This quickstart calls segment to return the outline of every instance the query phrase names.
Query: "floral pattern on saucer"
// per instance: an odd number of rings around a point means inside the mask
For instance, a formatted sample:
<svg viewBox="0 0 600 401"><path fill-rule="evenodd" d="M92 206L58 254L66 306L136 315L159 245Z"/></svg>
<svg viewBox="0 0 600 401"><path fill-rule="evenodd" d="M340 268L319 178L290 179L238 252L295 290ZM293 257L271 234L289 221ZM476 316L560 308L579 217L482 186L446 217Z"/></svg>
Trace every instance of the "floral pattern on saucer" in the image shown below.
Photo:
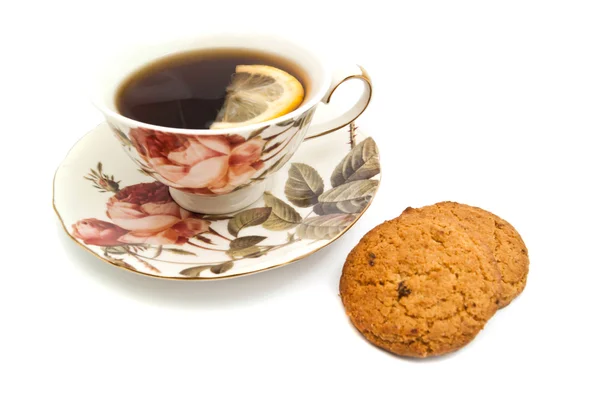
<svg viewBox="0 0 600 401"><path fill-rule="evenodd" d="M205 215L190 212L180 207L172 199L165 184L155 181L148 182L149 176L138 170L140 182L124 184L115 170L108 172L111 160L101 160L83 176L106 204L103 211L75 221L67 228L72 237L103 259L115 265L141 273L170 278L210 278L214 276L230 276L247 273L285 264L314 252L340 236L355 222L370 203L378 188L380 169L378 149L374 141L370 136L356 144L356 129L352 123L349 128L350 150L341 160L329 162L332 167L327 171L310 166L309 160L293 161L277 175L286 175L281 187L274 186L264 193L262 200L238 212L227 215ZM315 143L302 146L319 146ZM307 253L307 246L313 250Z"/></svg>

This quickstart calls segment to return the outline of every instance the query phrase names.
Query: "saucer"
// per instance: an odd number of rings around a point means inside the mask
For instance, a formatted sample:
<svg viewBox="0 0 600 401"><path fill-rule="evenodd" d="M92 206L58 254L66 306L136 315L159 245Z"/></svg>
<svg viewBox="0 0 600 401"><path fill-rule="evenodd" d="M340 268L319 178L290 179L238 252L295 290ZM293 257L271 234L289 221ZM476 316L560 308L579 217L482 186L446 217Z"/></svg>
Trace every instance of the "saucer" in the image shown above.
<svg viewBox="0 0 600 401"><path fill-rule="evenodd" d="M330 134L306 139L291 159L271 178L266 190L258 201L240 211L226 215L207 215L192 213L178 206L171 198L167 187L151 178L138 168L115 141L108 125L103 122L75 144L55 174L54 183L53 206L67 234L78 244L105 262L137 273L162 278L188 280L206 280L236 277L286 265L310 255L341 237L363 214L370 205L378 189L380 177L379 153L375 141L352 123Z"/></svg>

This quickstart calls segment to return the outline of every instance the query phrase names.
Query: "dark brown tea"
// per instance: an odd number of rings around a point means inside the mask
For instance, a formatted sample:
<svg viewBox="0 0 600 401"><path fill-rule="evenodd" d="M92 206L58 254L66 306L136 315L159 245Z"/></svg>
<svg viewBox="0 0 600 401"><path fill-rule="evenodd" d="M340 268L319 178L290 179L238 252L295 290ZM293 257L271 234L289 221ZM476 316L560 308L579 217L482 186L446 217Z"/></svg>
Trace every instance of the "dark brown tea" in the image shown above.
<svg viewBox="0 0 600 401"><path fill-rule="evenodd" d="M207 129L222 115L223 106L237 66L242 65L254 65L275 67L286 72L294 77L306 88L306 82L301 70L292 63L275 55L244 49L211 49L175 54L155 61L135 72L126 79L117 92L116 103L119 113L132 119L146 123L166 127L192 129Z"/></svg>

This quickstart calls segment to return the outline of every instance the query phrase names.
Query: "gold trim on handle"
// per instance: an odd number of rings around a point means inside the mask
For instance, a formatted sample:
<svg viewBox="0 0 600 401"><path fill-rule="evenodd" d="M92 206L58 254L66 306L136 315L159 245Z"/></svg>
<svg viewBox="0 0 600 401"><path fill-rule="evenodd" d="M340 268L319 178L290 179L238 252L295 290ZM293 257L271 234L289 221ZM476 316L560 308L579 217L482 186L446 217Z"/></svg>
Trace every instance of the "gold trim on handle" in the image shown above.
<svg viewBox="0 0 600 401"><path fill-rule="evenodd" d="M303 141L306 141L323 136L338 130L348 125L356 120L366 109L370 103L372 97L372 93L373 89L371 78L367 72L362 66L358 65L361 71L361 75L352 75L345 78L336 85L331 92L328 97L324 101L327 105L331 100L331 98L335 91L344 83L352 79L361 79L368 85L369 89L369 96L365 105L363 109L351 120L337 127L331 129L311 136L305 137Z"/></svg>

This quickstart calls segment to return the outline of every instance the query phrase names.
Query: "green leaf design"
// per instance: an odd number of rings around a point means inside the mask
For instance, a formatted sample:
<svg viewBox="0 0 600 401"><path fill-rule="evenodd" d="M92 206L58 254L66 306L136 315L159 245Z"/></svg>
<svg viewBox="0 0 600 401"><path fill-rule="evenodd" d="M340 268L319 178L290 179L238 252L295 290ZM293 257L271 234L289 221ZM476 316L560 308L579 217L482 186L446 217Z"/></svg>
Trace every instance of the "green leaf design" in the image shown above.
<svg viewBox="0 0 600 401"><path fill-rule="evenodd" d="M185 269L179 272L180 274L185 276L192 277L200 277L201 273L209 269L215 274L221 274L231 269L234 265L234 261L228 261L220 263L213 265L209 265L197 266Z"/></svg>
<svg viewBox="0 0 600 401"><path fill-rule="evenodd" d="M132 145L131 141L130 140L126 134L115 126L111 124L109 124L109 125L112 130L114 134L116 134L118 139L126 146L131 147Z"/></svg>
<svg viewBox="0 0 600 401"><path fill-rule="evenodd" d="M373 139L369 137L352 149L336 167L333 172L331 178L331 184L334 188L345 183L368 179L380 173L380 167L378 149Z"/></svg>
<svg viewBox="0 0 600 401"><path fill-rule="evenodd" d="M271 213L271 207L264 207L262 208L256 208L245 210L236 214L229 220L227 228L230 234L237 237L239 231L246 227L259 225L266 221Z"/></svg>
<svg viewBox="0 0 600 401"><path fill-rule="evenodd" d="M199 234L194 237L194 238L204 243L209 244L214 244L214 243L211 239L204 236L200 234Z"/></svg>
<svg viewBox="0 0 600 401"><path fill-rule="evenodd" d="M256 245L247 248L239 249L231 249L225 252L226 254L233 258L237 259L250 258L256 258L262 256L268 251Z"/></svg>
<svg viewBox="0 0 600 401"><path fill-rule="evenodd" d="M319 196L323 193L324 187L323 180L317 171L310 166L302 163L292 163L288 173L288 179L285 186L285 195L290 202L296 206L301 207L307 207L316 204Z"/></svg>
<svg viewBox="0 0 600 401"><path fill-rule="evenodd" d="M330 215L313 217L304 220L301 225L299 225L296 231L297 236L302 239L329 240L334 238L341 233L355 220L356 216L351 214L334 214Z"/></svg>
<svg viewBox="0 0 600 401"><path fill-rule="evenodd" d="M150 258L155 259L162 253L163 250L163 246L162 245L158 245L156 248L154 255Z"/></svg>
<svg viewBox="0 0 600 401"><path fill-rule="evenodd" d="M360 213L369 203L372 197L370 196L359 199L334 203L319 203L314 206L314 212L319 215L323 215L341 213L345 213L349 214L354 213Z"/></svg>
<svg viewBox="0 0 600 401"><path fill-rule="evenodd" d="M264 228L274 231L283 231L294 227L302 221L302 218L298 212L291 206L273 195L269 192L265 192L263 198L266 206L271 207L271 214L267 220L262 224Z"/></svg>
<svg viewBox="0 0 600 401"><path fill-rule="evenodd" d="M303 127L310 116L308 113L299 118L295 121L293 126L296 127Z"/></svg>
<svg viewBox="0 0 600 401"><path fill-rule="evenodd" d="M107 260L111 263L117 266L118 266L134 271L138 271L136 268L120 259L114 258L109 255L105 253L104 255Z"/></svg>
<svg viewBox="0 0 600 401"><path fill-rule="evenodd" d="M285 127L293 124L294 122L293 118L285 121L277 123L276 126Z"/></svg>
<svg viewBox="0 0 600 401"><path fill-rule="evenodd" d="M269 128L269 126L265 126L265 127L260 128L254 131L249 135L248 140L249 140L258 136L259 135L268 128Z"/></svg>
<svg viewBox="0 0 600 401"><path fill-rule="evenodd" d="M106 255L106 253L114 255L119 255L128 253L126 249L122 246L108 246L104 248Z"/></svg>
<svg viewBox="0 0 600 401"><path fill-rule="evenodd" d="M180 271L180 274L185 276L192 277L199 277L203 271L204 271L210 268L212 266L194 266L196 267L191 267Z"/></svg>
<svg viewBox="0 0 600 401"><path fill-rule="evenodd" d="M186 250L175 248L163 248L162 251L180 255L195 256L196 256L196 254L192 252Z"/></svg>
<svg viewBox="0 0 600 401"><path fill-rule="evenodd" d="M264 148L266 149L263 149L263 154L266 154L271 152L279 147L282 143L283 142L278 142L274 144L267 147ZM266 144L265 145L266 147Z"/></svg>
<svg viewBox="0 0 600 401"><path fill-rule="evenodd" d="M229 245L231 250L236 250L248 248L258 244L267 238L263 236L246 236L242 237L234 239L236 240L231 241L230 245Z"/></svg>
<svg viewBox="0 0 600 401"><path fill-rule="evenodd" d="M212 266L210 269L212 273L216 274L220 274L224 273L228 271L234 266L234 262L232 261L228 261L226 262Z"/></svg>
<svg viewBox="0 0 600 401"><path fill-rule="evenodd" d="M127 248L127 250L131 250L132 249L136 252L148 250L150 248L152 248L152 245L139 243L135 243L137 244L131 244L124 246L123 247L123 248Z"/></svg>
<svg viewBox="0 0 600 401"><path fill-rule="evenodd" d="M337 213L358 213L363 210L370 201L378 186L379 181L375 180L362 180L360 181L352 181L329 190L319 196L319 202L313 209L316 214L323 215Z"/></svg>

